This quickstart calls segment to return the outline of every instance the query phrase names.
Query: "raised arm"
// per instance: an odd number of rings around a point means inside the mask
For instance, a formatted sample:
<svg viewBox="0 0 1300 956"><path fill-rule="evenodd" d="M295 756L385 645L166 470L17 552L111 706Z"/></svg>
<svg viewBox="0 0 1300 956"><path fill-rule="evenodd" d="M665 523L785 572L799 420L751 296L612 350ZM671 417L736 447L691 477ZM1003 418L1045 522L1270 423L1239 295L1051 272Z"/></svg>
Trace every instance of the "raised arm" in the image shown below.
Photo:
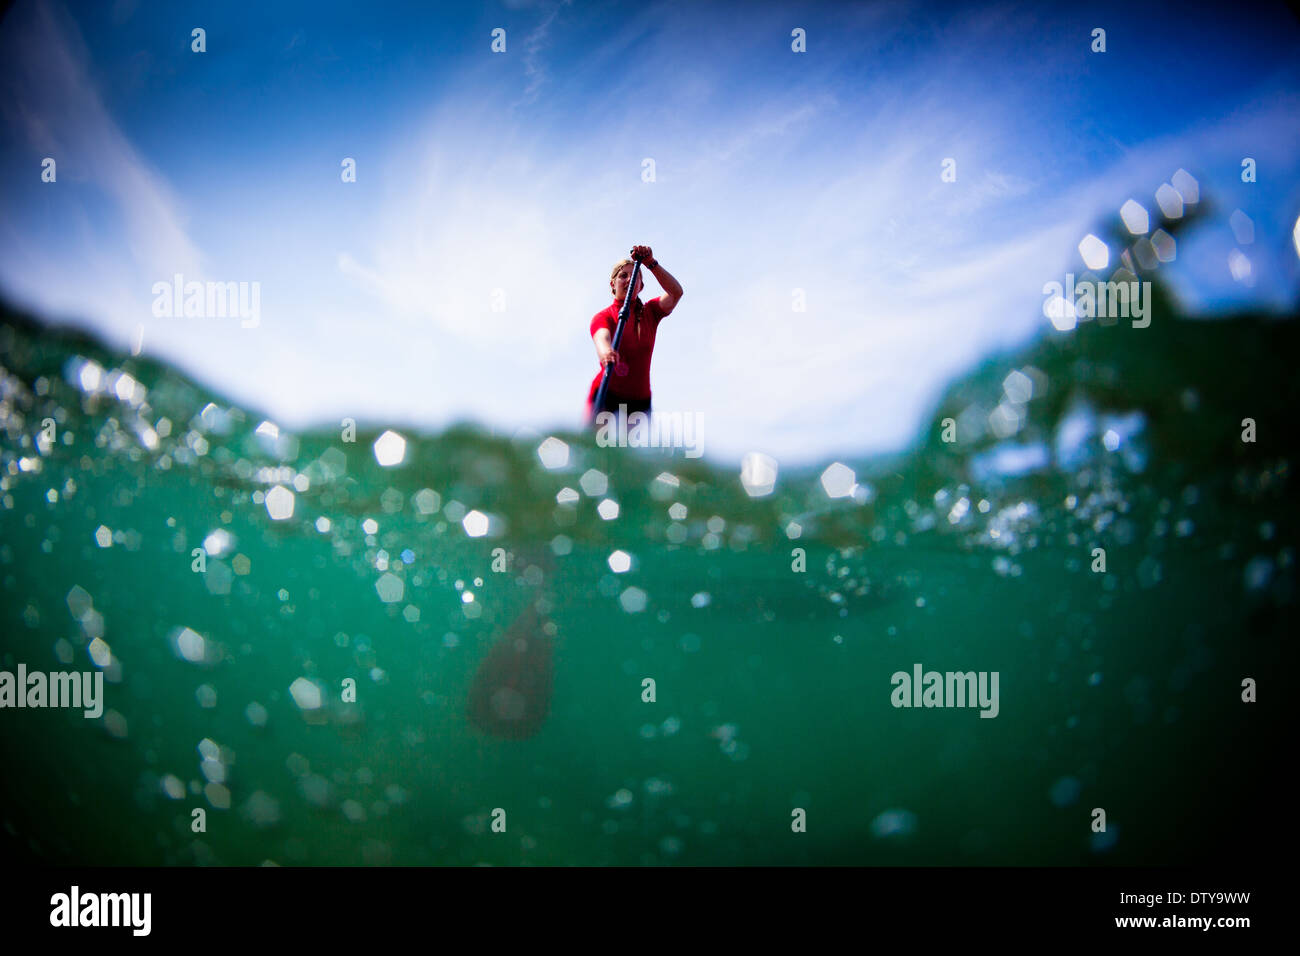
<svg viewBox="0 0 1300 956"><path fill-rule="evenodd" d="M662 308L664 315L671 313L684 293L681 285L665 268L656 262L650 267L652 273L664 291L664 295L660 297Z"/></svg>
<svg viewBox="0 0 1300 956"><path fill-rule="evenodd" d="M632 249L634 257L639 254L645 267L649 268L665 293L660 299L664 315L671 313L684 293L682 286L653 256L652 250L647 246L637 246Z"/></svg>

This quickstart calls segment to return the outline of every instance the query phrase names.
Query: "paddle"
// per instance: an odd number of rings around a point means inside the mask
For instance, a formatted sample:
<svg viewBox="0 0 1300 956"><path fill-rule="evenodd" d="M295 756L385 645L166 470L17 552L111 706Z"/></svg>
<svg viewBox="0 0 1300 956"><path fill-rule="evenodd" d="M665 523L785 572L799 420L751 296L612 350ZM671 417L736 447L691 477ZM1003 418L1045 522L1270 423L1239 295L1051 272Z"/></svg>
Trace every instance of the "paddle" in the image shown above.
<svg viewBox="0 0 1300 956"><path fill-rule="evenodd" d="M543 573L535 593L528 603L504 632L500 633L479 665L472 682L467 703L468 716L481 731L495 737L514 740L528 739L540 730L550 712L554 675L553 656L555 639L550 635L554 630L544 609L538 606L539 599L548 608L547 594L555 572L555 564L546 549L536 553L519 555L521 565L536 564Z"/></svg>
<svg viewBox="0 0 1300 956"><path fill-rule="evenodd" d="M620 347L628 315L633 301L641 264L640 258L633 257L633 270L627 288L623 304L619 312L611 344L612 350L617 353ZM605 363L602 378L592 405L593 421L603 408L614 363Z"/></svg>

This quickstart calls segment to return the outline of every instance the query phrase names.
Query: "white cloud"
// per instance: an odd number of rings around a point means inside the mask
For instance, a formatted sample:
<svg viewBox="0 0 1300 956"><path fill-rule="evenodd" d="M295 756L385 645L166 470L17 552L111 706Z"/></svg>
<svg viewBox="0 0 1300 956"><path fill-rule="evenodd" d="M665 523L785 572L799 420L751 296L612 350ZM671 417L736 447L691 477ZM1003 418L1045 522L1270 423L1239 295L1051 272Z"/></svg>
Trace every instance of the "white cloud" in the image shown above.
<svg viewBox="0 0 1300 956"><path fill-rule="evenodd" d="M573 0L561 0L547 12L542 20L525 38L522 45L524 50L523 58L524 72L528 80L520 102L526 104L533 102L548 79L548 74L542 56L547 46L551 25L562 8L570 6Z"/></svg>
<svg viewBox="0 0 1300 956"><path fill-rule="evenodd" d="M6 110L6 124L23 132L32 153L56 159L59 188L90 184L108 201L106 214L62 195L58 211L65 229L56 247L18 229L8 234L6 259L0 266L5 286L19 298L103 321L120 337L134 329L143 305L147 310L151 284L179 272L197 279L201 274L201 253L187 234L180 201L165 179L142 158L108 111L87 66L89 58L76 23L54 3L22 5L8 14L5 25L11 59L8 69L16 94Z"/></svg>
<svg viewBox="0 0 1300 956"><path fill-rule="evenodd" d="M987 354L1044 330L1041 285L1075 267L1077 241L1144 183L1152 189L1175 169L1235 141L1259 141L1295 104L1248 104L1241 113L1178 136L1130 147L1117 162L1061 185L1058 156L1027 151L1021 104L1004 95L958 104L940 94L962 78L942 45L918 53L911 76L881 75L860 91L829 85L843 65L826 53L809 59L806 77L779 92L736 93L729 85L747 54L725 50L702 69L684 70L681 49L665 45L652 96L642 96L644 79L615 69L655 23L639 10L554 84L578 94L535 96L548 121L519 116L519 73L502 83L481 60L444 84L448 92L402 141L377 144L365 174L370 208L310 238L330 251L314 260L291 244L302 224L278 223L290 252L264 276L284 292L254 335L210 327L160 327L152 342L287 425L342 416L437 427L463 415L506 429L576 424L596 362L588 334L590 315L609 304L608 269L633 243L646 242L687 289L682 303L661 328L652 376L657 407L700 412L709 456L733 457L759 449L783 462L896 448L911 440L943 385ZM86 173L111 200L125 249L84 209L69 212L69 241L52 256L10 222L3 225L5 281L130 333L139 290L175 271L198 274L198 257L175 194L134 149L103 107L73 28L38 7L32 49L15 73L29 83L48 59L54 83L16 108L29 143L99 156ZM545 61L563 5L547 7L524 42L526 97L552 79ZM773 16L738 22L734 51L752 50L752 34L772 29ZM940 182L940 159L958 155L958 183ZM641 159L656 159L657 182L641 182ZM791 289L804 289L808 311L791 310ZM239 250L207 250L220 268ZM248 230L259 229L256 209L242 208ZM506 309L492 310L498 289Z"/></svg>
<svg viewBox="0 0 1300 956"><path fill-rule="evenodd" d="M590 314L607 304L607 265L635 241L649 243L687 290L680 308L661 326L652 376L657 407L697 411L709 421L708 454L734 457L758 446L782 459L814 457L831 448L857 452L902 446L911 440L944 384L993 350L1018 344L1044 329L1041 287L1046 278L1061 277L1079 240L1111 203L1117 208L1127 181L1167 175L1163 150L1132 149L1120 168L1053 190L1052 158L1019 155L1017 102L992 100L974 119L903 77L882 82L870 95L882 104L878 113L842 130L840 96L795 88L775 99L736 99L724 114L701 109L655 130L648 148L644 116L613 115L570 125L553 140L501 119L508 111L481 97L470 108L445 102L429 125L423 164L399 164L388 178L409 185L387 203L368 236L382 237L348 253L340 267L409 321L434 328L465 371L447 368L452 396L474 395L473 413L489 421L531 425L572 424L595 365L587 331ZM958 183L940 182L940 161L952 148L954 129L961 145ZM640 182L640 156L649 148L657 162L657 183ZM662 75L657 98L675 103L676 72ZM490 312L491 289L506 290L507 312ZM804 289L807 312L792 311L791 289ZM495 369L497 386L477 387L485 366ZM680 77L687 89L699 89L699 77ZM605 95L616 102L625 87L617 85Z"/></svg>

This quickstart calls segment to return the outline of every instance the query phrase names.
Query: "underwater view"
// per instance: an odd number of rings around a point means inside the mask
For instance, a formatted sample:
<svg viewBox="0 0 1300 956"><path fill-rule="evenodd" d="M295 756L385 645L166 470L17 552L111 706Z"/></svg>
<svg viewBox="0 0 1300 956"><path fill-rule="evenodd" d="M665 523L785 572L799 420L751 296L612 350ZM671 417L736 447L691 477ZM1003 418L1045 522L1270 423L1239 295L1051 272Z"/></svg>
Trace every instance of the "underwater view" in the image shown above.
<svg viewBox="0 0 1300 956"><path fill-rule="evenodd" d="M442 902L480 902L495 925L532 926L514 901L577 896L520 868L630 867L681 906L764 902L707 870L748 867L737 881L862 867L843 882L881 923L1008 936L1020 911L1060 931L1146 916L1161 891L1179 926L1249 926L1262 878L1283 856L1293 745L1284 712L1297 609L1300 307L1300 17L1290 8L1130 2L1075 6L486 0L482 4L16 0L0 4L0 857L20 875L7 926L124 928L113 896L147 936L152 904L182 942L383 928ZM376 867L347 885L340 914L316 915L337 867ZM529 881L493 894L477 878Z"/></svg>
<svg viewBox="0 0 1300 956"><path fill-rule="evenodd" d="M911 452L787 472L756 455L737 473L672 450L600 447L589 434L501 434L467 425L425 435L351 423L294 435L163 365L6 308L0 332L0 522L4 669L53 672L93 668L104 676L98 712L27 708L4 713L3 827L15 848L45 862L142 865L369 864L1178 864L1249 860L1266 851L1261 780L1283 760L1267 700L1295 622L1296 529L1290 468L1296 437L1296 317L1241 314L1206 319L1179 314L1155 270L1150 326L1088 321L986 362L948 388ZM965 706L933 707L922 671L978 673Z"/></svg>

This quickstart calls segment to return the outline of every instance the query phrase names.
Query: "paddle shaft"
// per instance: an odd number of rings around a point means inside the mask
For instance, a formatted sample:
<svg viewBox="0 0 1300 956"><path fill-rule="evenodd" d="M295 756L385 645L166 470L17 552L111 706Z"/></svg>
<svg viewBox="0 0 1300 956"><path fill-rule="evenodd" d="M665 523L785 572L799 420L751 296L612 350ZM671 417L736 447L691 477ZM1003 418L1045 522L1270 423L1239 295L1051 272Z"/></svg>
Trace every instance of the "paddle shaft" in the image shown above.
<svg viewBox="0 0 1300 956"><path fill-rule="evenodd" d="M633 269L622 306L619 312L611 344L612 350L617 353L620 347L626 323L634 298L633 292L636 288L641 264L641 259L634 259ZM603 407L615 362L605 363L602 379L593 402L592 410L593 420Z"/></svg>

